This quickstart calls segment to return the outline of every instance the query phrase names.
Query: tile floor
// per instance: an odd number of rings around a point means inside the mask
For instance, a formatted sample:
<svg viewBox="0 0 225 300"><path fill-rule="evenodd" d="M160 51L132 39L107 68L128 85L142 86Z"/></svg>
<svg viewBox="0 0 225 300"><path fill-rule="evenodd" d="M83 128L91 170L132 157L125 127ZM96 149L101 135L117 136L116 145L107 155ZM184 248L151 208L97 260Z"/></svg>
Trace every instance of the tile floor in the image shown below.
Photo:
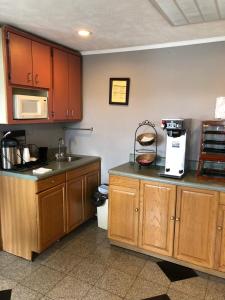
<svg viewBox="0 0 225 300"><path fill-rule="evenodd" d="M69 300L76 299L92 300L146 299L160 295L167 294L171 300L225 300L225 280L221 279L201 273L196 277L179 281L171 282L164 274L156 263L156 259L140 254L110 245L107 239L107 232L98 228L95 221L91 221L76 230L41 254L32 263L4 252L0 252L0 290L12 289L11 300L29 300L38 299L42 300L61 299Z"/></svg>

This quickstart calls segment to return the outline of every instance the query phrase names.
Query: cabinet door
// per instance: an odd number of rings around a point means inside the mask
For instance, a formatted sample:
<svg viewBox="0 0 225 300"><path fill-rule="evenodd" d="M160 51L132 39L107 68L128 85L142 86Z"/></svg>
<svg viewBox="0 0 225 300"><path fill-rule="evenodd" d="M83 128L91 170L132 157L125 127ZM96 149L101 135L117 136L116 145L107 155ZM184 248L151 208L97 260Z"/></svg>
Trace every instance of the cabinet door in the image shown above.
<svg viewBox="0 0 225 300"><path fill-rule="evenodd" d="M39 251L43 250L46 248L65 234L65 192L65 188L64 184L62 184L45 191L38 194L38 233Z"/></svg>
<svg viewBox="0 0 225 300"><path fill-rule="evenodd" d="M81 120L82 115L81 98L81 58L82 57L71 54L67 54L69 55L69 118L72 119L77 120Z"/></svg>
<svg viewBox="0 0 225 300"><path fill-rule="evenodd" d="M85 192L84 211L84 219L86 220L94 216L96 209L92 203L92 198L95 191L99 184L99 170L88 173L88 174L85 175Z"/></svg>
<svg viewBox="0 0 225 300"><path fill-rule="evenodd" d="M139 238L139 247L151 251L164 255L172 256L173 252L174 225L175 219L176 186L163 184L146 181L141 181L140 198L140 215Z"/></svg>
<svg viewBox="0 0 225 300"><path fill-rule="evenodd" d="M109 192L109 228L108 235L110 239L125 243L131 245L137 246L138 238L138 222L139 212L138 214L139 208L139 188L135 181L134 187L110 185Z"/></svg>
<svg viewBox="0 0 225 300"><path fill-rule="evenodd" d="M219 205L219 209L217 225L217 229L216 246L216 258L215 256L216 264L216 269L218 269L220 271L225 272L225 205ZM225 199L225 194L223 194L224 196L224 201Z"/></svg>
<svg viewBox="0 0 225 300"><path fill-rule="evenodd" d="M67 119L69 114L68 105L68 99L69 95L68 88L68 54L65 52L61 50L55 49L53 49L53 110L54 116L52 117L56 120L63 120Z"/></svg>
<svg viewBox="0 0 225 300"><path fill-rule="evenodd" d="M32 68L32 57L31 44L31 40L23 37L19 35L12 33L10 33L9 44L9 51L10 71L10 75L11 79L10 80L12 84L31 86L33 85Z"/></svg>
<svg viewBox="0 0 225 300"><path fill-rule="evenodd" d="M39 87L46 88L50 88L51 84L51 54L50 47L46 45L36 42L32 41L32 48L33 68L33 85Z"/></svg>
<svg viewBox="0 0 225 300"><path fill-rule="evenodd" d="M84 177L82 176L75 179L71 180L67 182L67 232L69 232L75 228L82 223L84 218L83 214L84 190Z"/></svg>
<svg viewBox="0 0 225 300"><path fill-rule="evenodd" d="M212 268L214 264L215 236L216 232L216 225L218 201L218 193L213 191L182 187L178 187L175 234L175 257L178 259L202 266Z"/></svg>

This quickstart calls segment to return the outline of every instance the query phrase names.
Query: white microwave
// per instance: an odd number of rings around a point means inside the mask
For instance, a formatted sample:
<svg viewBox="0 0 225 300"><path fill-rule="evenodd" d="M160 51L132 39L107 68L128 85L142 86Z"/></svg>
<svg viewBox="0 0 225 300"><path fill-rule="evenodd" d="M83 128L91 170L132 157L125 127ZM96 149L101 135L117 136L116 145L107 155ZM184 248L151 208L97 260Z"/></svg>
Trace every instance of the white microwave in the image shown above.
<svg viewBox="0 0 225 300"><path fill-rule="evenodd" d="M13 95L13 109L14 119L47 119L48 117L48 98L43 96L38 96L22 95L17 94Z"/></svg>

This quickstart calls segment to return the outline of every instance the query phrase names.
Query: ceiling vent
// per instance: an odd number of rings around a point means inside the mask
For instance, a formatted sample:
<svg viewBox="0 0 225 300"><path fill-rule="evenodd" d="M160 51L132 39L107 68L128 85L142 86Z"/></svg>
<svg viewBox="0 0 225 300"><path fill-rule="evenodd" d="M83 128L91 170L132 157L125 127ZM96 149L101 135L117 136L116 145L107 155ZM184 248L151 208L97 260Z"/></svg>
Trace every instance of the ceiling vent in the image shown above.
<svg viewBox="0 0 225 300"><path fill-rule="evenodd" d="M167 20L171 24L174 26L188 25L189 24L204 23L213 21L224 20L225 18L225 0L149 0L160 12Z"/></svg>

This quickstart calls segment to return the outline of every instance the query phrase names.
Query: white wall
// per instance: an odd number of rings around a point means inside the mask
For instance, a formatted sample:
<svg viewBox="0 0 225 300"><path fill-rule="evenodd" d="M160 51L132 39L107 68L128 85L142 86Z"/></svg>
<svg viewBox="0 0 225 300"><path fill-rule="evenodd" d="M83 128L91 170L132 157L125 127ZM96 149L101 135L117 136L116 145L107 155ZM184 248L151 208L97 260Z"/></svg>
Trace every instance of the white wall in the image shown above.
<svg viewBox="0 0 225 300"><path fill-rule="evenodd" d="M72 153L82 154L97 155L102 157L102 182L108 181L108 169L128 161L129 154L133 151L134 132L139 122L147 119L159 124L161 119L170 117L193 118L190 159L198 159L200 127L200 120L214 118L215 100L217 96L225 96L225 43L214 43L214 44L190 46L165 49L101 55L84 56L83 84L84 120L75 126L80 127L94 127L93 133L86 132L66 131L66 141ZM109 105L109 77L129 77L131 81L129 106L115 106ZM159 154L164 157L165 145L165 135L158 126L157 130L161 137Z"/></svg>

